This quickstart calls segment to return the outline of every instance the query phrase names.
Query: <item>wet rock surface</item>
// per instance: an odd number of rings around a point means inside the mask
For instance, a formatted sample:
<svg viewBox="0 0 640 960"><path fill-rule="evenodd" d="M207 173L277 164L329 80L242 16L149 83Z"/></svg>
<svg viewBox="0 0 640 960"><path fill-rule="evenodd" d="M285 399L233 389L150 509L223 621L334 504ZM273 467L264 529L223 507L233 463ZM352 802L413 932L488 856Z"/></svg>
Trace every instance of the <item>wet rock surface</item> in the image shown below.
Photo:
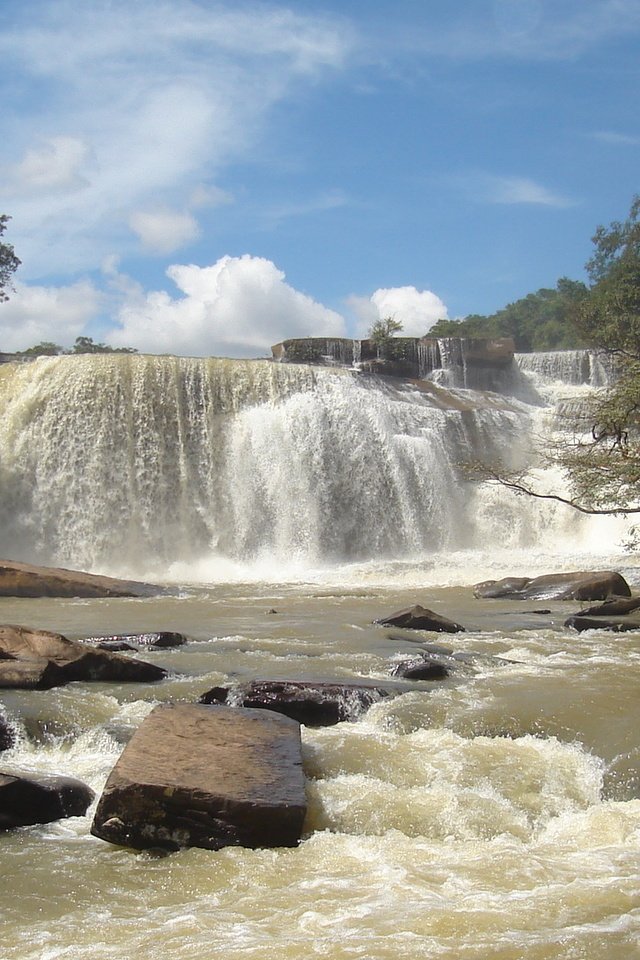
<svg viewBox="0 0 640 960"><path fill-rule="evenodd" d="M106 841L139 849L154 848L173 850L189 846L217 849L231 844L255 848L297 845L301 835L306 808L299 725L287 717L266 711L207 706L200 704L175 704L156 707L143 722L120 757L108 779L98 805L91 832Z"/></svg>
<svg viewBox="0 0 640 960"><path fill-rule="evenodd" d="M157 665L125 657L119 654L92 648L79 642L70 640L60 634L16 625L2 625L0 629L0 650L4 655L0 662L0 687L34 689L46 689L75 681L140 682L153 682L164 678L167 672Z"/></svg>
<svg viewBox="0 0 640 960"><path fill-rule="evenodd" d="M567 600L605 600L610 597L631 597L631 591L626 581L619 573L612 571L597 571L595 572L577 572L554 574L533 578L519 578L509 577L498 580L490 580L474 585L474 597L486 599Z"/></svg>
<svg viewBox="0 0 640 960"><path fill-rule="evenodd" d="M571 628L579 632L583 632L589 630L603 630L620 633L623 632L640 631L640 617L632 618L625 618L609 619L597 616L583 616L578 614L567 618L564 622L564 626Z"/></svg>
<svg viewBox="0 0 640 960"><path fill-rule="evenodd" d="M284 714L302 724L313 727L334 725L339 722L358 719L372 704L386 697L397 694L398 690L372 683L343 683L335 682L255 680L236 687L221 686L213 688L202 695L199 702L207 704L233 704L247 708L267 710Z"/></svg>
<svg viewBox="0 0 640 960"><path fill-rule="evenodd" d="M74 778L39 774L6 772L0 771L0 829L4 830L27 825L46 823L65 818L84 815L94 797L94 792L85 784Z"/></svg>

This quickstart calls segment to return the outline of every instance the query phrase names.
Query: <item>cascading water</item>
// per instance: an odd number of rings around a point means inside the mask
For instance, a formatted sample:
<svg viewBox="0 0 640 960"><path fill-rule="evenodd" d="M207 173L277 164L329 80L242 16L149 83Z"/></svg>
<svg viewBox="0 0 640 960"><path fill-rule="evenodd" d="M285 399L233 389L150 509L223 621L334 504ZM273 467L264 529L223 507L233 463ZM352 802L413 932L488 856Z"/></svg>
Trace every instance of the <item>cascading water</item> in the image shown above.
<svg viewBox="0 0 640 960"><path fill-rule="evenodd" d="M10 556L96 568L189 562L211 552L244 562L266 559L307 564L407 555L459 544L465 540L465 497L455 467L472 450L496 444L495 435L511 445L522 413L510 408L482 410L482 403L465 401L466 410L443 409L431 394L398 389L340 371L254 362L141 357L55 358L15 370L5 382L1 435L3 499L1 551Z"/></svg>

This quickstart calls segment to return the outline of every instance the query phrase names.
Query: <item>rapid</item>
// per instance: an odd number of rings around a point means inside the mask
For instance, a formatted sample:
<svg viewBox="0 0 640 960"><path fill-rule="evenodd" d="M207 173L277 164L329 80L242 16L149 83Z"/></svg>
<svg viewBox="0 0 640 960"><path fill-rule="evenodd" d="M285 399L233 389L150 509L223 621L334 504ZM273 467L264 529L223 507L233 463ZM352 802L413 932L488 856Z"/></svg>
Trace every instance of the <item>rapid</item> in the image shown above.
<svg viewBox="0 0 640 960"><path fill-rule="evenodd" d="M473 600L471 585L482 579L582 569L617 569L640 591L640 564L623 546L629 534L625 519L583 517L560 504L515 496L502 487L470 480L464 464L493 457L516 467L531 458L536 439L558 429L557 409L580 405L607 377L594 358L568 353L518 357L501 393L468 389L456 371L411 384L360 376L356 371L248 361L124 356L54 358L0 367L0 556L167 583L172 592L152 600L0 600L3 622L57 630L70 637L175 629L191 637L186 647L147 653L171 673L158 685L74 684L44 692L3 691L1 708L18 730L16 746L0 756L0 767L77 775L99 792L128 737L157 702L194 699L215 684L253 678L388 679L391 666L417 649L425 636L381 629L372 620L418 602L466 625L449 645L480 655L473 665L443 682L422 682L346 724L302 731L309 811L301 846L289 850L187 849L162 859L109 845L88 833L92 814L0 835L2 960L94 960L324 958L332 960L622 960L640 955L640 634L575 633L562 625L576 603ZM558 478L540 473L540 480L556 490ZM501 667L485 653L517 661Z"/></svg>

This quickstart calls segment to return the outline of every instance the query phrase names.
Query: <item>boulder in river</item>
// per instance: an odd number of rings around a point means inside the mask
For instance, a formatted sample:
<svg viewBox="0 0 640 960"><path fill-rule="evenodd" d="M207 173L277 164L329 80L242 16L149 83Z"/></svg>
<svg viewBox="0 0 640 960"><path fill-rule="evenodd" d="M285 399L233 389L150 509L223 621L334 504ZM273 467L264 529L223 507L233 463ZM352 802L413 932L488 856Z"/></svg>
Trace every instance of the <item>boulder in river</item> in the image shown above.
<svg viewBox="0 0 640 960"><path fill-rule="evenodd" d="M264 711L212 707L199 704L170 704L156 707L143 721L112 770L98 805L91 832L104 840L137 849L156 848L171 850L192 846L216 850L230 844L253 848L295 846L300 840L306 809L299 724L284 716Z"/></svg>
<svg viewBox="0 0 640 960"><path fill-rule="evenodd" d="M611 600L580 610L577 616L584 617L595 617L624 616L633 612L640 608L640 597L632 597L630 598L618 598Z"/></svg>
<svg viewBox="0 0 640 960"><path fill-rule="evenodd" d="M84 815L94 797L94 792L85 784L73 778L40 774L5 772L0 771L0 829L10 829L16 827L50 822L64 818Z"/></svg>
<svg viewBox="0 0 640 960"><path fill-rule="evenodd" d="M287 681L265 680L254 680L235 688L219 686L211 689L200 697L200 702L207 704L225 704L274 711L285 715L307 726L314 727L335 725L339 722L358 719L372 704L395 693L392 688L372 683L351 683L295 680Z"/></svg>
<svg viewBox="0 0 640 960"><path fill-rule="evenodd" d="M375 621L377 625L401 628L406 629L453 633L464 632L465 628L459 624L435 612L418 604Z"/></svg>
<svg viewBox="0 0 640 960"><path fill-rule="evenodd" d="M70 640L57 633L14 625L2 625L0 629L0 687L36 689L46 689L73 681L138 682L153 682L166 677L166 671L159 666L106 651L95 649L79 642Z"/></svg>
<svg viewBox="0 0 640 960"><path fill-rule="evenodd" d="M631 591L626 581L619 573L611 571L598 571L596 572L576 572L553 574L532 578L516 578L510 577L499 580L490 580L474 585L474 596L478 598L567 600L605 600L610 597L631 597Z"/></svg>
<svg viewBox="0 0 640 960"><path fill-rule="evenodd" d="M29 598L54 597L104 598L111 597L143 597L152 596L165 592L162 587L135 581L119 579L60 568L52 568L5 560L0 560L0 596Z"/></svg>

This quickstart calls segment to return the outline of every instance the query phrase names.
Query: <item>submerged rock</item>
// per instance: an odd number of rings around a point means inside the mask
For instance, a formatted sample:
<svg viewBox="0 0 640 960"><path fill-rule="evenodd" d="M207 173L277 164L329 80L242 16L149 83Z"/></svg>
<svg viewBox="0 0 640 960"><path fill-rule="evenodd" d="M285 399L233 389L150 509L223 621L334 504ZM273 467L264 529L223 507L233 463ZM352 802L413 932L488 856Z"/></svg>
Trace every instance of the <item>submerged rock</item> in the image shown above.
<svg viewBox="0 0 640 960"><path fill-rule="evenodd" d="M5 655L0 661L0 687L36 689L46 689L75 681L136 682L153 682L166 677L166 671L159 666L106 651L92 648L79 642L70 640L57 633L14 625L0 626L0 650Z"/></svg>
<svg viewBox="0 0 640 960"><path fill-rule="evenodd" d="M0 560L0 596L33 598L48 597L69 597L92 598L121 597L144 597L156 595L164 592L164 588L136 581L124 580L60 568L52 568L5 560Z"/></svg>
<svg viewBox="0 0 640 960"><path fill-rule="evenodd" d="M181 633L170 631L159 631L146 633L97 636L82 638L82 642L94 645L101 649L122 650L134 650L139 647L162 648L169 648L183 645L187 643L187 637Z"/></svg>
<svg viewBox="0 0 640 960"><path fill-rule="evenodd" d="M231 844L253 848L295 846L301 837L306 805L299 725L287 717L262 711L211 707L199 704L173 704L156 707L143 722L123 752L108 779L98 805L91 832L106 841L139 849L157 848L171 850L189 846L217 849Z"/></svg>
<svg viewBox="0 0 640 960"><path fill-rule="evenodd" d="M65 818L84 815L95 795L87 785L74 778L37 774L0 772L0 830L35 824L46 823Z"/></svg>
<svg viewBox="0 0 640 960"><path fill-rule="evenodd" d="M453 633L465 632L465 628L459 624L439 614L419 605L415 605L410 608L392 614L388 617L373 621L379 625L406 629Z"/></svg>
<svg viewBox="0 0 640 960"><path fill-rule="evenodd" d="M619 573L611 571L599 571L595 572L577 572L552 574L534 578L504 578L500 580L488 580L474 586L474 597L479 598L567 600L604 600L610 597L631 597L631 591L625 580Z"/></svg>
<svg viewBox="0 0 640 960"><path fill-rule="evenodd" d="M429 649L423 649L418 656L401 661L393 665L391 671L392 675L410 680L427 680L432 681L445 679L453 674L462 672L468 675L478 671L484 667L499 667L518 662L489 654L460 651L455 652L446 648L439 649L434 645Z"/></svg>
<svg viewBox="0 0 640 960"><path fill-rule="evenodd" d="M358 719L372 704L397 692L388 687L370 683L349 683L295 680L291 681L255 680L235 688L225 687L214 687L199 698L202 704L232 704L246 708L269 710L281 713L307 726L314 727L335 725L339 722Z"/></svg>
<svg viewBox="0 0 640 960"><path fill-rule="evenodd" d="M632 619L607 619L594 616L589 617L578 614L571 616L564 621L564 626L574 629L579 632L583 632L589 630L604 630L612 632L623 632L640 631L640 619L636 618Z"/></svg>

